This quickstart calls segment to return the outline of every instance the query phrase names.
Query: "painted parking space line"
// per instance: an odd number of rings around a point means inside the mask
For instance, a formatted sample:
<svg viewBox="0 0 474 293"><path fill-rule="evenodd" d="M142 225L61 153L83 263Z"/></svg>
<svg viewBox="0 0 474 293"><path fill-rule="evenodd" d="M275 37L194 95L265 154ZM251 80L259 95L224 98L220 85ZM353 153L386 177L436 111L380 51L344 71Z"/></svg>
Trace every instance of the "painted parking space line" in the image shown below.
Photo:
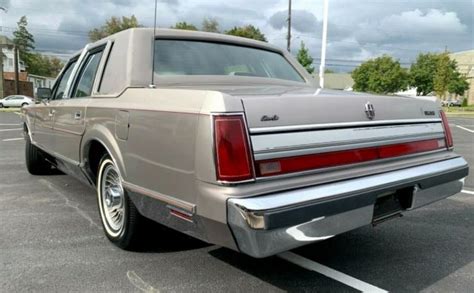
<svg viewBox="0 0 474 293"><path fill-rule="evenodd" d="M22 128L17 128L13 129L0 129L0 132L16 131L23 130L23 128Z"/></svg>
<svg viewBox="0 0 474 293"><path fill-rule="evenodd" d="M20 138L16 138L4 139L1 141L6 142L15 141L24 140L24 138L22 137Z"/></svg>
<svg viewBox="0 0 474 293"><path fill-rule="evenodd" d="M465 189L461 190L461 193L470 194L470 195L474 195L474 191L464 190Z"/></svg>
<svg viewBox="0 0 474 293"><path fill-rule="evenodd" d="M360 291L365 292L378 292L376 293L389 292L387 291L362 281L338 271L318 263L294 253L290 252L283 252L277 256L287 261L309 270L314 271L337 281Z"/></svg>
<svg viewBox="0 0 474 293"><path fill-rule="evenodd" d="M17 126L21 125L21 123L0 123L0 126Z"/></svg>
<svg viewBox="0 0 474 293"><path fill-rule="evenodd" d="M474 133L474 130L458 125L455 125L456 127L469 132L472 133Z"/></svg>

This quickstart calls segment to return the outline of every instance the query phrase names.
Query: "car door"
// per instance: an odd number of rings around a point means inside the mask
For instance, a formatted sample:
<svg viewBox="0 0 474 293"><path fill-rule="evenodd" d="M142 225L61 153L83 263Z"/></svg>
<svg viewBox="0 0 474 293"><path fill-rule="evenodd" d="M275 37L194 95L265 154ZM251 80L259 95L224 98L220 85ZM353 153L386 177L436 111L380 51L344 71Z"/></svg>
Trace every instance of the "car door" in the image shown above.
<svg viewBox="0 0 474 293"><path fill-rule="evenodd" d="M13 100L13 98L16 96L9 96L5 98L3 102L3 106L6 107L12 107L14 103Z"/></svg>
<svg viewBox="0 0 474 293"><path fill-rule="evenodd" d="M68 96L60 100L55 106L55 116L53 129L54 137L54 151L59 157L74 165L78 165L80 161L80 145L83 134L85 130L85 117L87 106L90 101L93 90L97 72L101 61L105 45L88 49L80 63L77 74L71 85Z"/></svg>
<svg viewBox="0 0 474 293"><path fill-rule="evenodd" d="M53 152L53 127L55 111L55 107L65 95L69 83L70 83L78 61L78 56L76 56L67 63L53 86L51 98L47 101L44 101L34 106L35 126L32 132L34 142L49 152Z"/></svg>

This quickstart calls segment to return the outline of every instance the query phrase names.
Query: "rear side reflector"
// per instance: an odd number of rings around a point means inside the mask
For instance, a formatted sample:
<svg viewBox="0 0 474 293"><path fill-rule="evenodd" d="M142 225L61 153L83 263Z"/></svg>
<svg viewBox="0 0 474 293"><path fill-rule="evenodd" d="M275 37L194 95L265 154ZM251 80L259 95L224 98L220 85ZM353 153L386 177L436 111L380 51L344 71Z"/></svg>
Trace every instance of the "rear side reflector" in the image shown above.
<svg viewBox="0 0 474 293"><path fill-rule="evenodd" d="M440 113L442 119L442 123L444 128L446 144L448 148L448 149L452 149L454 146L452 135L447 118L444 111L441 110Z"/></svg>
<svg viewBox="0 0 474 293"><path fill-rule="evenodd" d="M252 179L254 178L249 143L244 120L242 115L219 115L214 117L214 134L216 161L217 178L219 181L232 182L237 182Z"/></svg>
<svg viewBox="0 0 474 293"><path fill-rule="evenodd" d="M437 150L447 148L444 139L432 139L421 141L411 142L389 145L367 148L340 151L285 158L266 160L256 162L256 166L257 176L268 176L324 168L363 162L396 157L412 154Z"/></svg>

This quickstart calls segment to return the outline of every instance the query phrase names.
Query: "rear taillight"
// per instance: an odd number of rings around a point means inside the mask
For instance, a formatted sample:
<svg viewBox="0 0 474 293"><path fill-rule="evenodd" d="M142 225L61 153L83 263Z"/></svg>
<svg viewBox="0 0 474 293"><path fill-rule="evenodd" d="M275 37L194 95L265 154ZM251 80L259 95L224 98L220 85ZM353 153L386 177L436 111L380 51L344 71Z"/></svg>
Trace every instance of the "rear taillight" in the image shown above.
<svg viewBox="0 0 474 293"><path fill-rule="evenodd" d="M266 160L256 162L256 172L259 177L278 175L289 173L332 167L351 164L361 163L376 160L393 158L403 156L420 153L440 150L446 148L445 140L441 139L433 139L429 140L410 142L366 148L339 151L300 156Z"/></svg>
<svg viewBox="0 0 474 293"><path fill-rule="evenodd" d="M235 182L248 180L254 178L253 169L253 165L251 157L249 143L244 120L242 115L215 115L213 119L214 127L214 134L216 161L217 178L219 181L230 182Z"/></svg>
<svg viewBox="0 0 474 293"><path fill-rule="evenodd" d="M441 110L440 113L442 120L442 122L444 129L446 144L448 149L452 149L454 146L452 135L447 118L444 111Z"/></svg>

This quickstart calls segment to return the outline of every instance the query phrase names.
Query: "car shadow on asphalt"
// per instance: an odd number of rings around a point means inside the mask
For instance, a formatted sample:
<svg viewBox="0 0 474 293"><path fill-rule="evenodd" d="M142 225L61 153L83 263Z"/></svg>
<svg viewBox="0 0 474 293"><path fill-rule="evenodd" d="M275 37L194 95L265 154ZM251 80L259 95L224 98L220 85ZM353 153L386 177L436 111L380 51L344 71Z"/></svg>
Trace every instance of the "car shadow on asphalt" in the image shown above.
<svg viewBox="0 0 474 293"><path fill-rule="evenodd" d="M382 229L366 227L342 234L327 240L315 243L293 250L294 253L373 285L389 291L417 292L434 285L455 288L462 291L466 290L466 284L456 284L456 278L451 281L448 277L471 263L474 259L472 244L468 239L461 240L457 231L439 231L436 226L430 230L423 224L406 227L415 218L409 221L399 220L391 224L387 224ZM351 291L353 289L317 273L308 271L277 257L271 257L263 259L256 259L224 248L220 248L209 252L214 257L279 288L290 291L309 291L316 289L320 291L342 292ZM434 235L441 232L445 235L438 236L436 241ZM424 216L425 221L430 221Z"/></svg>
<svg viewBox="0 0 474 293"><path fill-rule="evenodd" d="M219 248L209 251L209 254L223 262L240 270L284 291L297 292L360 292L352 288L315 272L307 270L284 260L276 256L269 257L261 259L257 259L226 248ZM240 289L245 290L245 286Z"/></svg>
<svg viewBox="0 0 474 293"><path fill-rule="evenodd" d="M148 220L145 225L146 229L146 235L142 236L142 240L140 246L133 250L136 252L151 253L160 253L179 252L200 249L206 247L213 246L210 244L202 241L154 222Z"/></svg>

